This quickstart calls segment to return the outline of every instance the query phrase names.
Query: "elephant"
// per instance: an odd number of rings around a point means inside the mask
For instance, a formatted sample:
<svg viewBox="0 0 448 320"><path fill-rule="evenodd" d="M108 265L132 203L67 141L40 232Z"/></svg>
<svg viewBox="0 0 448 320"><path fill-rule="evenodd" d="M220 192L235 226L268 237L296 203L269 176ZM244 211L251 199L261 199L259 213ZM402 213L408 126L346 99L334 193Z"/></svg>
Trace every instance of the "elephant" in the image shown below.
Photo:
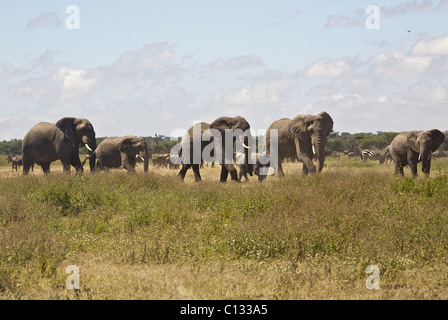
<svg viewBox="0 0 448 320"><path fill-rule="evenodd" d="M293 119L283 118L273 122L268 129L266 133L266 154L270 157L272 148L271 143L271 130L277 129L278 139L277 149L278 157L277 171L280 178L284 178L284 174L282 166L282 159L297 156L298 160L303 163L302 173L306 175L316 173L316 168L313 162L313 158L317 157L319 164L317 172L321 172L324 165L325 157L325 148L327 144L327 136L332 132L334 121L328 113L323 111L317 115L311 115L299 114Z"/></svg>
<svg viewBox="0 0 448 320"><path fill-rule="evenodd" d="M169 165L170 158L169 154L163 154L161 155L155 156L151 159L153 164L156 168L167 168Z"/></svg>
<svg viewBox="0 0 448 320"><path fill-rule="evenodd" d="M72 165L78 174L83 172L83 166L79 157L79 148L82 144L88 149L91 155L90 160L90 171L93 172L95 168L95 156L93 153L96 148L96 141L94 128L90 121L84 118L64 117L59 120L55 123L41 122L32 127L25 136L22 143L23 169L23 174L27 175L31 166L36 163L42 167L44 173L49 173L51 161L61 160L64 172L69 173Z"/></svg>
<svg viewBox="0 0 448 320"><path fill-rule="evenodd" d="M392 141L390 145L389 150L395 165L395 173L404 176L403 167L409 164L413 177L417 177L417 163L422 161L422 171L425 176L429 176L430 170L432 153L435 152L444 141L445 137L441 131L436 129L425 131L408 131L399 133Z"/></svg>
<svg viewBox="0 0 448 320"><path fill-rule="evenodd" d="M102 170L108 168L118 168L123 167L129 173L135 172L136 163L139 159L143 161L144 165L144 172L148 171L150 157L147 144L144 138L130 135L120 137L110 137L105 139L99 144L94 153L96 155L97 161L96 168Z"/></svg>
<svg viewBox="0 0 448 320"><path fill-rule="evenodd" d="M210 162L210 159L204 159L203 156L210 157L217 157L216 161L221 161L221 169L220 182L226 182L229 174L232 181L239 182L237 171L233 164L233 147L237 139L244 146L245 152L245 164L247 167L247 172L251 174L253 171L253 164L248 163L249 146L253 141L250 132L250 125L244 118L240 116L234 117L222 117L218 118L210 124L203 122L197 123L191 127L182 139L180 143L181 149L179 150L180 160L182 167L177 176L183 181L187 171L192 167L196 181L201 181L200 166L203 161ZM232 150L226 150L226 144L232 145ZM208 149L214 146L217 148ZM203 149L207 149L205 153Z"/></svg>
<svg viewBox="0 0 448 320"><path fill-rule="evenodd" d="M268 167L268 160L259 161L267 154L259 152L258 153L252 152L254 153L250 153L250 159L249 163L253 164L254 169L253 173L258 176L258 180L261 181L260 174L260 168L264 167ZM235 161L239 169L238 180L241 181L241 178L244 177L245 181L249 181L247 174L249 173L250 177L254 175L248 171L247 166L244 160L245 158L245 154L240 152L235 152ZM260 163L264 162L265 164Z"/></svg>

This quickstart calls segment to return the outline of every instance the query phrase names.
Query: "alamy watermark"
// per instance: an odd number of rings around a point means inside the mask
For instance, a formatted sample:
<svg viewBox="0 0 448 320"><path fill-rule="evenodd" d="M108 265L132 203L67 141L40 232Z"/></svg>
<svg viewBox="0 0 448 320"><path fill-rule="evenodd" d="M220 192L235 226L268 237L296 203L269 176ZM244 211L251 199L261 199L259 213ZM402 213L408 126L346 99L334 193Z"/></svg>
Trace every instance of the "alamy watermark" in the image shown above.
<svg viewBox="0 0 448 320"><path fill-rule="evenodd" d="M69 290L74 290L72 289L79 290L80 288L80 277L79 268L75 265L69 265L66 269L66 273L71 275L67 276L66 283L66 288Z"/></svg>
<svg viewBox="0 0 448 320"><path fill-rule="evenodd" d="M366 268L365 272L368 274L372 274L366 279L366 288L370 290L375 289L377 290L380 289L380 273L379 269L377 265L370 265Z"/></svg>
<svg viewBox="0 0 448 320"><path fill-rule="evenodd" d="M66 11L64 12L69 15L66 19L65 24L67 29L70 30L79 30L80 28L80 10L78 6L74 5L71 5L66 7Z"/></svg>
<svg viewBox="0 0 448 320"><path fill-rule="evenodd" d="M370 15L365 19L365 24L366 28L370 30L374 29L376 30L380 29L380 11L378 6L374 5L368 5L365 12Z"/></svg>

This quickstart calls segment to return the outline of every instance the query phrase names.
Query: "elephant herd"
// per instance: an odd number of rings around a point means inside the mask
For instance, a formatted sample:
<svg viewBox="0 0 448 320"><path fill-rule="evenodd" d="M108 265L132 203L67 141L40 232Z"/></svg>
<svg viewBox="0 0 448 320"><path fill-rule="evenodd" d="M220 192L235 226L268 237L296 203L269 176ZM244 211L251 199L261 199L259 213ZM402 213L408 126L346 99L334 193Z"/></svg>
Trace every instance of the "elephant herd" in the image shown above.
<svg viewBox="0 0 448 320"><path fill-rule="evenodd" d="M175 169L179 169L179 164L177 164L178 155L162 154L161 155L157 155L152 157L151 160L155 168L164 168Z"/></svg>
<svg viewBox="0 0 448 320"><path fill-rule="evenodd" d="M257 174L259 182L265 179L268 172L278 173L279 177L284 177L282 163L285 158L295 157L303 164L302 173L306 175L322 172L326 155L327 138L333 129L333 118L325 111L315 115L298 114L294 119L283 118L273 122L268 128L265 138L265 149L256 154L249 124L243 117L221 117L210 123L201 122L194 125L189 129L179 144L173 147L171 154L156 160L164 163L168 161L177 167L181 166L178 176L182 181L191 167L196 181L201 181L200 166L205 161L211 163L217 162L221 164L220 182L225 182L230 174L231 180L239 182L243 176ZM90 171L123 167L128 173L135 172L136 162L143 162L146 173L151 158L147 144L143 137L130 136L107 138L97 145L94 128L90 121L82 118L64 117L55 123L41 122L32 127L22 141L22 152L23 174L27 175L35 163L41 166L45 174L49 173L51 161L61 160L64 172L69 172L72 165L78 173L82 173L84 163L89 160ZM409 165L413 175L417 176L417 163L422 161L422 170L425 175L429 175L432 155L444 141L445 135L437 129L426 131L413 131L400 133L393 140L388 149L395 164L395 173L403 175L403 166ZM80 159L79 149L83 145L90 151L83 163ZM318 167L313 163L313 159L317 159ZM235 161L239 171L239 176L235 165Z"/></svg>

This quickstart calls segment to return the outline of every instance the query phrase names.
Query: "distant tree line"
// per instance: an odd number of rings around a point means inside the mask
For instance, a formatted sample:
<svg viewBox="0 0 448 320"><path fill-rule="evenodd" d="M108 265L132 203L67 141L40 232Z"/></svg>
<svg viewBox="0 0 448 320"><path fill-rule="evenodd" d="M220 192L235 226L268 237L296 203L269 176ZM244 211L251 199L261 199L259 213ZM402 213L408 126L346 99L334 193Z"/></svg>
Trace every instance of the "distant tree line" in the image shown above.
<svg viewBox="0 0 448 320"><path fill-rule="evenodd" d="M338 132L332 132L329 137L327 145L329 150L335 152L343 152L346 150L353 152L360 153L364 149L382 150L384 148L389 145L394 138L399 132L383 132L379 131L375 134L371 133L358 133L352 134L345 132L340 133ZM448 150L448 139L446 139L443 144L438 149L444 151ZM445 131L445 136L448 136L448 131Z"/></svg>
<svg viewBox="0 0 448 320"><path fill-rule="evenodd" d="M145 141L148 143L148 147L151 153L156 154L160 154L169 153L172 147L180 141L180 138L176 139L168 138L170 137L160 136L154 137L148 136L150 137L145 137ZM14 139L9 141L3 140L5 141L0 142L0 154L5 155L18 155L22 154L22 140ZM82 154L88 154L88 150L83 146L79 151L81 155ZM97 145L103 141L107 137L100 137L96 139ZM176 141L170 141L174 140Z"/></svg>
<svg viewBox="0 0 448 320"><path fill-rule="evenodd" d="M377 132L376 134L370 133L357 133L353 134L345 132L340 133L333 131L328 138L328 142L327 146L330 151L337 152L343 152L346 150L359 153L361 150L366 149L380 150L389 145L398 132ZM148 144L149 151L153 154L162 154L169 153L173 146L180 142L181 138L172 138L161 135L157 135L154 137L150 136L144 138ZM22 140L14 139L13 140L0 142L0 154L7 155L20 155L22 152ZM448 151L448 140L447 138L439 148L440 151ZM88 150L83 146L80 150L80 154L87 154ZM107 137L101 137L96 139L97 145ZM259 139L264 139L261 135L260 137L256 137L256 144ZM448 131L445 131L445 136L448 136Z"/></svg>

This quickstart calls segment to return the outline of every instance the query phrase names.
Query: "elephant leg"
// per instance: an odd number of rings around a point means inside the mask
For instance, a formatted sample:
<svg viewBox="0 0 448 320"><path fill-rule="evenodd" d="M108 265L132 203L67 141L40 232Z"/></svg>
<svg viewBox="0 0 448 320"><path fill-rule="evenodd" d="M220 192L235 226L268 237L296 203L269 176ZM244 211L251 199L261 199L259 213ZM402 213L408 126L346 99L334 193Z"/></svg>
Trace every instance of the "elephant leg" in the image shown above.
<svg viewBox="0 0 448 320"><path fill-rule="evenodd" d="M32 171L34 171L33 168L34 168L34 164L29 163L24 161L23 168L23 174L26 175L29 173L30 168L32 168Z"/></svg>
<svg viewBox="0 0 448 320"><path fill-rule="evenodd" d="M244 177L246 181L248 180L247 175L247 171L245 170L245 166L240 164L238 166L239 170L238 175L238 181L241 181L241 178Z"/></svg>
<svg viewBox="0 0 448 320"><path fill-rule="evenodd" d="M192 167L194 173L195 179L196 182L201 181L202 181L202 179L200 173L200 164L193 164Z"/></svg>
<svg viewBox="0 0 448 320"><path fill-rule="evenodd" d="M304 175L308 175L309 173L308 169L305 164L303 164L302 173Z"/></svg>
<svg viewBox="0 0 448 320"><path fill-rule="evenodd" d="M283 158L279 158L278 161L278 166L277 171L278 169L278 174L279 178L283 178L285 177L282 166Z"/></svg>
<svg viewBox="0 0 448 320"><path fill-rule="evenodd" d="M316 172L316 168L312 160L312 158L306 155L303 155L302 160L304 165L304 169L306 166L306 174L315 174ZM305 170L302 171L305 173Z"/></svg>
<svg viewBox="0 0 448 320"><path fill-rule="evenodd" d="M76 174L84 172L83 171L83 166L80 159L78 154L76 153L72 155L71 164L76 170Z"/></svg>
<svg viewBox="0 0 448 320"><path fill-rule="evenodd" d="M72 161L71 155L64 155L62 156L61 156L60 160L63 166L63 172L68 173L70 173L71 169L71 165Z"/></svg>
<svg viewBox="0 0 448 320"><path fill-rule="evenodd" d="M126 173L130 173L135 172L135 165L133 165L128 161L122 163L122 167L128 172Z"/></svg>
<svg viewBox="0 0 448 320"><path fill-rule="evenodd" d="M418 176L417 167L417 162L410 162L409 164L411 171L413 177L417 177Z"/></svg>
<svg viewBox="0 0 448 320"><path fill-rule="evenodd" d="M402 176L404 176L404 173L403 166L402 162L399 162L395 164L395 174L398 175L398 174Z"/></svg>
<svg viewBox="0 0 448 320"><path fill-rule="evenodd" d="M228 171L224 164L222 164L221 167L221 171L220 180L221 182L225 182L227 179L228 175Z"/></svg>
<svg viewBox="0 0 448 320"><path fill-rule="evenodd" d="M238 174L236 169L233 164L224 164L223 163L222 168L225 169L225 174L223 169L221 172L221 182L226 182L229 173L231 177L231 180L238 182L239 182L238 178Z"/></svg>
<svg viewBox="0 0 448 320"><path fill-rule="evenodd" d="M180 171L177 176L182 180L184 180L186 173L191 167L191 164L182 164L182 167Z"/></svg>
<svg viewBox="0 0 448 320"><path fill-rule="evenodd" d="M63 165L63 171L66 173L70 173L71 169L71 164L69 163L64 162Z"/></svg>
<svg viewBox="0 0 448 320"><path fill-rule="evenodd" d="M41 165L42 169L44 173L45 174L49 174L50 172L50 162L42 162Z"/></svg>
<svg viewBox="0 0 448 320"><path fill-rule="evenodd" d="M222 164L221 171L220 182L226 182L229 174L230 174L232 182L233 181L239 182L238 175L236 168L232 165L234 164Z"/></svg>

